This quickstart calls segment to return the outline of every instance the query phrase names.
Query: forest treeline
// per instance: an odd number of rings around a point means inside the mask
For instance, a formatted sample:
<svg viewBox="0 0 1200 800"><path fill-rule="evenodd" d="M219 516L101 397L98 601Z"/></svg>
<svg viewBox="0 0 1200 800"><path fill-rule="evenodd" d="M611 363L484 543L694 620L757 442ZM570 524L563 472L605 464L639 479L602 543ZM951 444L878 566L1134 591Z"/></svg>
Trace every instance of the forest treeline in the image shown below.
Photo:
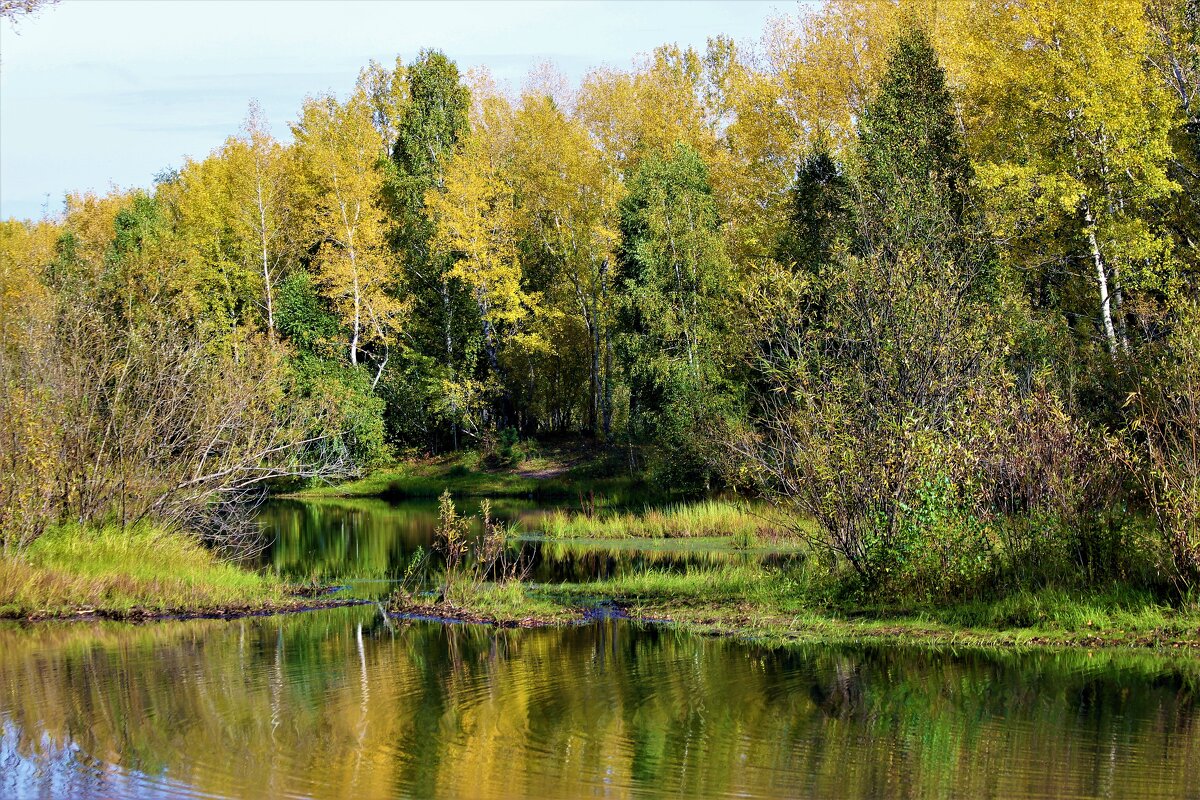
<svg viewBox="0 0 1200 800"><path fill-rule="evenodd" d="M243 127L209 156L160 173L152 190L70 195L61 216L3 223L0 299L0 522L6 549L19 548L59 521L157 518L224 531L233 510L273 480L330 476L368 469L403 451L504 450L523 437L569 434L594 438L667 486L754 489L819 526L816 544L863 587L945 596L1000 582L1139 580L1186 589L1200 579L1200 213L1200 15L1195 0L1133 2L829 0L818 11L774 19L756 44L714 37L703 51L663 45L627 71L598 68L573 87L547 65L515 93L431 50L390 66L370 62L348 96L311 95L280 142L253 105Z"/></svg>

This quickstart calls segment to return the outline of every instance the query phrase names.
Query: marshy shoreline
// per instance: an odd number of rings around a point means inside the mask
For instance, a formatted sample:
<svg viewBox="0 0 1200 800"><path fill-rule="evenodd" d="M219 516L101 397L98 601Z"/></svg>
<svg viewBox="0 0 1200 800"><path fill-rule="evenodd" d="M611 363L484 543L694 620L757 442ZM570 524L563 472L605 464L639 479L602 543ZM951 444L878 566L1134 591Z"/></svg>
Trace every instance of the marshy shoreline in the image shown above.
<svg viewBox="0 0 1200 800"><path fill-rule="evenodd" d="M1131 587L1118 586L1074 592L1063 590L1020 591L971 603L933 601L916 605L816 601L804 578L762 566L763 553L804 557L800 541L754 505L740 499L642 502L638 512L633 480L602 479L610 490L620 482L619 504L603 494L596 500L596 483L583 481L566 490L587 468L568 460L536 464L539 478L527 480L518 469L485 471L454 458L403 463L353 482L279 496L289 502L318 505L359 503L400 496L418 499L453 490L462 498L524 498L543 473L552 473L552 491L532 493L540 501L556 498L539 517L539 530L514 534L509 544L535 543L579 553L606 552L720 553L742 563L678 572L650 565L621 577L551 583L528 580L482 581L452 597L407 592L399 580L388 598L355 597L336 575L300 583L224 561L191 535L144 526L130 531L66 527L49 533L20 558L1 561L0 618L29 624L102 620L148 624L167 620L230 619L301 613L369 603L379 604L391 618L492 625L503 628L539 628L582 624L603 616L620 616L633 622L769 645L845 642L964 646L1200 651L1200 610L1185 602L1175 608Z"/></svg>

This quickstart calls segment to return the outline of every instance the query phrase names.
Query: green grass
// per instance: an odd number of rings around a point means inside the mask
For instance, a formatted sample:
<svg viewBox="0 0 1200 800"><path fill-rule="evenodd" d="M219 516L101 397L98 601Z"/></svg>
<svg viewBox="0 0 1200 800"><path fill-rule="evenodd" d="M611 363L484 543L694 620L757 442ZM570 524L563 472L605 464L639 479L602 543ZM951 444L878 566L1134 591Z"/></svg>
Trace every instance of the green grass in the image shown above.
<svg viewBox="0 0 1200 800"><path fill-rule="evenodd" d="M594 496L599 504L625 504L654 494L654 489L627 475L605 475L594 460L568 464L552 458L533 459L517 465L491 469L482 464L477 452L462 452L444 458L413 460L380 470L357 480L335 485L313 487L291 494L300 498L345 498L368 497L409 498L435 498L448 489L455 497L506 497L565 498L573 500Z"/></svg>
<svg viewBox="0 0 1200 800"><path fill-rule="evenodd" d="M558 560L569 558L581 559L597 555L617 558L635 556L643 563L677 563L682 557L700 563L719 564L760 559L769 556L803 557L805 552L803 545L794 541L764 542L749 547L728 537L663 538L657 539L635 538L613 539L580 538L552 539L536 535L520 535L514 540L518 542L538 542L543 556Z"/></svg>
<svg viewBox="0 0 1200 800"><path fill-rule="evenodd" d="M1057 590L1015 593L992 601L924 607L879 606L867 608L822 604L809 595L802 574L790 574L752 564L727 564L679 571L651 569L608 580L550 585L509 585L504 587L502 612L497 612L498 600L489 596L463 597L438 613L468 619L503 618L552 624L581 617L579 609L604 601L614 601L636 620L667 622L698 633L729 635L766 642L892 641L997 646L1044 646L1200 648L1200 607L1193 603L1174 608L1157 602L1150 595L1120 587L1095 592L1073 593Z"/></svg>
<svg viewBox="0 0 1200 800"><path fill-rule="evenodd" d="M120 527L88 528L71 524L51 530L17 556L0 558L0 617L58 617L90 612L108 616L262 608L285 604L290 588L278 580L243 569L223 561L187 534L162 531L146 524L123 531Z"/></svg>
<svg viewBox="0 0 1200 800"><path fill-rule="evenodd" d="M1053 588L1036 591L1017 591L992 601L963 603L917 610L918 617L953 626L1005 629L1026 628L1069 633L1148 631L1156 630L1173 634L1200 636L1200 608L1181 611L1160 602L1149 592L1122 586L1079 593Z"/></svg>
<svg viewBox="0 0 1200 800"><path fill-rule="evenodd" d="M544 536L551 539L566 538L620 539L633 538L725 538L736 546L751 548L793 537L795 533L770 514L768 507L742 504L719 500L707 500L694 503L674 504L659 508L647 508L642 513L622 512L602 512L594 516L558 510L546 516L542 523Z"/></svg>
<svg viewBox="0 0 1200 800"><path fill-rule="evenodd" d="M668 617L682 610L704 608L723 615L751 608L760 610L788 608L798 610L803 603L797 598L795 587L780 573L752 564L722 564L714 567L691 568L681 572L667 569L649 569L606 580L542 587L546 594L566 604L588 597L612 600L631 610L635 615L655 618Z"/></svg>
<svg viewBox="0 0 1200 800"><path fill-rule="evenodd" d="M981 644L1186 645L1200 648L1200 607L1193 604L1176 608L1157 602L1147 593L1123 587L1073 593L1055 589L1016 592L990 601L913 607L883 605L870 608L819 604L807 595L802 580L752 566L730 565L714 570L696 570L685 573L651 572L575 587L562 587L568 595L586 591L610 597L630 608L634 616L672 620L704 631L789 639L824 638L900 638L970 642Z"/></svg>

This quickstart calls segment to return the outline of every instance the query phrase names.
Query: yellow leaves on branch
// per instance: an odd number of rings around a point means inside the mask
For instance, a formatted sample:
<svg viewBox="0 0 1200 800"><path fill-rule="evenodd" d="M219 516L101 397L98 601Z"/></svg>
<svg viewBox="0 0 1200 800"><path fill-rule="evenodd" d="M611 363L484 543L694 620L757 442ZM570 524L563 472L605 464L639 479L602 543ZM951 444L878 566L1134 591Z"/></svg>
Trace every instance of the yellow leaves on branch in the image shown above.
<svg viewBox="0 0 1200 800"><path fill-rule="evenodd" d="M1045 228L1047 237L1054 237L1060 223L1091 214L1099 258L1120 274L1127 288L1156 285L1166 289L1171 271L1167 240L1154 233L1137 215L1141 208L1178 190L1166 172L1173 153L1169 139L1177 105L1160 76L1147 66L1155 41L1140 3L1119 2L1083 5L1062 0L1023 0L1017 3L977 0L969 19L959 28L961 47L971 56L956 63L964 123L993 224L1001 234Z"/></svg>
<svg viewBox="0 0 1200 800"><path fill-rule="evenodd" d="M617 207L624 190L613 165L595 145L580 120L568 117L548 95L527 92L515 117L513 168L518 183L525 234L560 264L564 280L556 283L552 306L576 309L593 326L599 317L607 316L605 284L618 242Z"/></svg>
<svg viewBox="0 0 1200 800"><path fill-rule="evenodd" d="M310 211L305 217L307 221L306 239L318 247L314 265L320 287L352 334L349 351L351 363L358 363L362 347L370 341L386 345L393 337L407 310L407 304L398 299L397 285L400 279L397 261L386 242L388 221L381 203L383 176L379 169L380 139L373 122L371 104L361 87L344 104L329 95L306 99L299 122L293 128Z"/></svg>
<svg viewBox="0 0 1200 800"><path fill-rule="evenodd" d="M519 248L519 226L516 194L511 167L511 106L499 95L477 99L472 133L448 165L442 187L431 189L426 196L426 207L437 226L432 246L435 250L451 255L454 260L449 275L470 288L485 323L499 330L516 330L531 312L539 298L524 291L521 284L522 269Z"/></svg>
<svg viewBox="0 0 1200 800"><path fill-rule="evenodd" d="M54 251L54 244L60 232L59 226L49 221L27 226L14 220L0 221L0 351L7 346L17 344L26 325L35 323L46 316L51 296L40 280L44 265L50 262Z"/></svg>

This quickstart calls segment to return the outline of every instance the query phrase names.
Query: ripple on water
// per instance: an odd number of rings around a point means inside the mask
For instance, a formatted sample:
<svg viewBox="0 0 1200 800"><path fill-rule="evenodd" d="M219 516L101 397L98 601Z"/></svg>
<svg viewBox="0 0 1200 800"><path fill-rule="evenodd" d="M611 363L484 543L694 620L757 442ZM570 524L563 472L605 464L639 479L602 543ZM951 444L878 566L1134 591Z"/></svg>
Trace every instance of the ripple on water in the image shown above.
<svg viewBox="0 0 1200 800"><path fill-rule="evenodd" d="M129 797L572 797L597 794L618 797L1015 797L1195 798L1200 781L1200 664L1126 653L1014 653L815 645L775 651L611 619L563 629L505 630L481 626L386 621L370 606L249 620L171 622L147 626L95 625L0 626L0 796Z"/></svg>

